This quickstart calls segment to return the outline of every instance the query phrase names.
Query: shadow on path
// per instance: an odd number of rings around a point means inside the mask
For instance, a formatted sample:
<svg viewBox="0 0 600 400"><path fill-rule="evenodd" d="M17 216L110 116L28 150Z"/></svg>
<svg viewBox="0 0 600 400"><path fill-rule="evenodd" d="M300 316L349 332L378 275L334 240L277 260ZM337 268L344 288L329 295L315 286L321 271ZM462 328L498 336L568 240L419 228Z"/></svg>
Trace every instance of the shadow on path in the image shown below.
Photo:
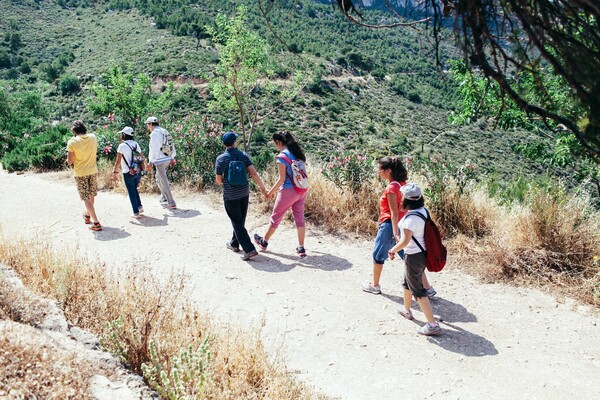
<svg viewBox="0 0 600 400"><path fill-rule="evenodd" d="M464 306L437 296L430 299L434 314L440 316L441 320L448 322L477 322L477 316L468 311ZM390 300L396 303L400 306L404 305L403 297L401 296L393 295L382 293L381 296ZM419 309L418 303L413 300L413 308Z"/></svg>
<svg viewBox="0 0 600 400"><path fill-rule="evenodd" d="M437 337L431 336L427 338L429 342L435 344L448 351L455 353L462 354L468 357L474 357L493 356L499 354L493 343L481 336L444 321L439 321L443 331L443 334Z"/></svg>
<svg viewBox="0 0 600 400"><path fill-rule="evenodd" d="M442 335L438 336L431 336L426 339L432 343L437 345L446 350L469 357L477 357L498 355L498 351L492 342L481 336L470 332L462 328L452 324L452 322L460 322L464 323L477 322L477 317L461 305L439 297L430 298L435 316L436 314L443 331ZM404 305L403 297L383 293L380 295L396 303L402 308ZM416 319L411 321L420 327L425 323ZM413 310L419 309L418 303L413 301L412 306ZM397 316L402 319L400 315Z"/></svg>
<svg viewBox="0 0 600 400"><path fill-rule="evenodd" d="M92 231L96 240L103 241L108 241L122 239L132 235L131 234L122 229L113 228L113 227L102 226L102 231Z"/></svg>
<svg viewBox="0 0 600 400"><path fill-rule="evenodd" d="M168 210L170 211L165 210L166 214L162 214L166 217L183 218L192 218L201 215L200 211L193 209L178 209L180 208L173 210Z"/></svg>
<svg viewBox="0 0 600 400"><path fill-rule="evenodd" d="M260 253L267 262L256 264L251 264L255 269L267 272L287 272L296 267L301 267L319 269L326 271L339 271L348 269L352 267L351 263L345 259L333 255L315 251L311 252L307 257L301 258L296 255L291 255L267 251ZM284 259L294 261L289 264L283 262L278 259L269 257L271 255Z"/></svg>
<svg viewBox="0 0 600 400"><path fill-rule="evenodd" d="M140 225L150 227L164 226L168 225L167 215L164 215L162 219L152 217L145 215L142 216L142 217L138 219L134 219L130 220L130 223L134 225Z"/></svg>

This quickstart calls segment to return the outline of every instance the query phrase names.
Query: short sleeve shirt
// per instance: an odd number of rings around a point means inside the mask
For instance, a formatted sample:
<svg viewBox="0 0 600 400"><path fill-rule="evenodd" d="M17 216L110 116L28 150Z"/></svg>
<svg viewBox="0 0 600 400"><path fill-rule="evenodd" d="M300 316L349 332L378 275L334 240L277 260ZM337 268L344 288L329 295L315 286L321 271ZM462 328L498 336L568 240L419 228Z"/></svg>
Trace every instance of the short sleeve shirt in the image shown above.
<svg viewBox="0 0 600 400"><path fill-rule="evenodd" d="M395 193L397 200L397 207L399 215L397 220L399 220L404 216L405 212L402 208L402 195L400 191L401 186L405 185L405 182L399 183L397 181L393 181L389 183L380 199L380 214L379 223L383 223L385 221L389 219L391 220L391 212L387 196L389 192L390 193Z"/></svg>
<svg viewBox="0 0 600 400"><path fill-rule="evenodd" d="M399 230L402 236L404 236L403 229L407 229L411 231L413 236L426 251L424 235L425 227L425 221L419 217L414 215L409 215L408 213L399 221ZM404 250L406 254L416 254L421 252L421 250L414 241L412 238ZM425 208L421 207L421 208L409 211L412 213L418 212L426 218L428 214Z"/></svg>
<svg viewBox="0 0 600 400"><path fill-rule="evenodd" d="M122 154L121 164L121 168L123 173L128 173L133 159L133 154L132 150L138 153L142 153L138 143L132 140L127 140L120 144L117 149L117 152Z"/></svg>
<svg viewBox="0 0 600 400"><path fill-rule="evenodd" d="M284 164L286 167L286 178L282 186L281 185L281 189L288 188L292 188L294 187L293 183L290 178L291 175L292 177L292 172L291 165L283 159L279 157L279 154L276 160L277 164ZM284 154L288 157L293 161L297 159L296 158L288 149L286 149L281 152Z"/></svg>
<svg viewBox="0 0 600 400"><path fill-rule="evenodd" d="M96 136L93 134L87 134L83 135L78 135L68 140L67 145L67 152L73 152L74 156L74 168L75 176L87 176L95 174L98 172L97 167L97 156L98 142Z"/></svg>
<svg viewBox="0 0 600 400"><path fill-rule="evenodd" d="M249 195L249 184L238 186L231 186L227 179L227 175L230 162L236 160L243 162L246 168L253 165L251 160L247 154L235 148L226 149L226 152L218 156L215 165L215 173L222 176L223 184L223 200L235 200L240 199Z"/></svg>

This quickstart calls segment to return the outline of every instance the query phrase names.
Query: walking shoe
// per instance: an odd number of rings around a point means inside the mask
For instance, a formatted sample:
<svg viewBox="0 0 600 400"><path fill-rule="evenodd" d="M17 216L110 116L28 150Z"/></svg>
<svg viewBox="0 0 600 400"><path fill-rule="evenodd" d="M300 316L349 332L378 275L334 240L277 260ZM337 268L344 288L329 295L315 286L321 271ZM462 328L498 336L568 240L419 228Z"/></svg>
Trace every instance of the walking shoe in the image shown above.
<svg viewBox="0 0 600 400"><path fill-rule="evenodd" d="M296 249L296 253L302 258L307 256L305 255L307 255L304 247L303 246L298 246Z"/></svg>
<svg viewBox="0 0 600 400"><path fill-rule="evenodd" d="M243 254L242 259L243 261L247 261L259 254L258 253L256 250L252 250L252 251L246 253L246 252Z"/></svg>
<svg viewBox="0 0 600 400"><path fill-rule="evenodd" d="M268 242L261 236L255 233L253 237L254 238L254 242L261 248L261 250L265 251L267 250Z"/></svg>
<svg viewBox="0 0 600 400"><path fill-rule="evenodd" d="M174 210L178 208L177 207L176 205L168 205L167 204L166 209L170 210Z"/></svg>
<svg viewBox="0 0 600 400"><path fill-rule="evenodd" d="M142 206L140 206L138 210L139 213L142 214L144 213L144 210Z"/></svg>
<svg viewBox="0 0 600 400"><path fill-rule="evenodd" d="M439 335L441 334L441 329L439 325L439 324L432 325L429 323L427 323L418 329L418 333L426 336Z"/></svg>
<svg viewBox="0 0 600 400"><path fill-rule="evenodd" d="M374 287L372 283L365 283L361 287L363 291L374 294L381 294L381 290L380 285L375 286Z"/></svg>
<svg viewBox="0 0 600 400"><path fill-rule="evenodd" d="M140 219L141 217L142 216L138 213L131 215L131 218L136 219Z"/></svg>
<svg viewBox="0 0 600 400"><path fill-rule="evenodd" d="M162 205L166 205L168 202L169 201L165 198L161 197L159 199L159 203Z"/></svg>
<svg viewBox="0 0 600 400"><path fill-rule="evenodd" d="M94 222L90 228L89 226L89 230L94 231L102 231L102 227L100 223L98 222Z"/></svg>
<svg viewBox="0 0 600 400"><path fill-rule="evenodd" d="M427 297L430 298L434 297L437 293L435 289L434 289L432 285L428 290L427 288Z"/></svg>
<svg viewBox="0 0 600 400"><path fill-rule="evenodd" d="M412 314L411 310L407 310L403 308L400 308L398 311L399 314L405 318L409 320L414 320L414 316Z"/></svg>
<svg viewBox="0 0 600 400"><path fill-rule="evenodd" d="M91 224L91 219L90 215L84 212L82 216L83 216L84 222L86 224Z"/></svg>
<svg viewBox="0 0 600 400"><path fill-rule="evenodd" d="M240 248L236 246L233 246L230 241L227 241L226 243L226 247L230 250L234 252L239 252L240 250Z"/></svg>

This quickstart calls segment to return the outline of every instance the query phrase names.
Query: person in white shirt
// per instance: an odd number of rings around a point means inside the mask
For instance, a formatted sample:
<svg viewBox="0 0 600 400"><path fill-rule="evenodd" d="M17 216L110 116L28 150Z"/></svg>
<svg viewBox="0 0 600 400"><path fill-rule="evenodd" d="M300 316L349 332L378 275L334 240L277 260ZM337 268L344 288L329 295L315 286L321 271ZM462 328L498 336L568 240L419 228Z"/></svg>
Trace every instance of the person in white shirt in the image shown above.
<svg viewBox="0 0 600 400"><path fill-rule="evenodd" d="M132 218L140 219L140 214L144 212L140 197L138 190L138 186L142 178L142 174L139 170L134 174L132 169L134 168L134 155L139 154L144 160L139 144L133 140L134 130L130 127L125 127L120 131L122 143L117 147L117 157L113 171L113 180L117 178L119 169L121 170L126 188L128 193L132 208Z"/></svg>
<svg viewBox="0 0 600 400"><path fill-rule="evenodd" d="M166 154L163 150L166 138L170 136L167 130L159 126L159 120L155 117L151 116L145 122L147 129L151 133L149 145L148 166L147 167L149 173L153 164L156 170L156 181L161 193L160 203L168 209L177 209L176 204L172 194L170 184L167 177L167 170L169 166L175 165L175 158L176 152L173 146L171 154Z"/></svg>
<svg viewBox="0 0 600 400"><path fill-rule="evenodd" d="M408 183L400 189L403 196L402 208L409 212L399 221L399 229L401 236L399 243L389 250L389 257L393 260L397 252L404 248L405 256L405 276L403 284L404 289L403 296L405 306L398 311L402 316L410 320L414 319L411 309L412 297L414 296L426 318L428 322L419 329L418 333L429 336L441 334L441 329L434 317L428 296L422 280L426 265L427 259L425 251L427 250L425 242L425 220L415 214L419 214L425 218L430 215L424 207L424 200L420 187L414 183Z"/></svg>

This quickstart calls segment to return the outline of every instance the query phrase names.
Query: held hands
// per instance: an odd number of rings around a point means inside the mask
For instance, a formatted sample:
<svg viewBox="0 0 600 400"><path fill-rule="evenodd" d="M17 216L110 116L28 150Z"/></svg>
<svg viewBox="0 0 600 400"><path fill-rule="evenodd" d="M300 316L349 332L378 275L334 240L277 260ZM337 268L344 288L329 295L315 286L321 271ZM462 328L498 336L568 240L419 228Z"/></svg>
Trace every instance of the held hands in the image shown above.
<svg viewBox="0 0 600 400"><path fill-rule="evenodd" d="M392 251L390 251L389 250L388 255L390 259L390 260L394 260L394 259L396 255L396 253Z"/></svg>

